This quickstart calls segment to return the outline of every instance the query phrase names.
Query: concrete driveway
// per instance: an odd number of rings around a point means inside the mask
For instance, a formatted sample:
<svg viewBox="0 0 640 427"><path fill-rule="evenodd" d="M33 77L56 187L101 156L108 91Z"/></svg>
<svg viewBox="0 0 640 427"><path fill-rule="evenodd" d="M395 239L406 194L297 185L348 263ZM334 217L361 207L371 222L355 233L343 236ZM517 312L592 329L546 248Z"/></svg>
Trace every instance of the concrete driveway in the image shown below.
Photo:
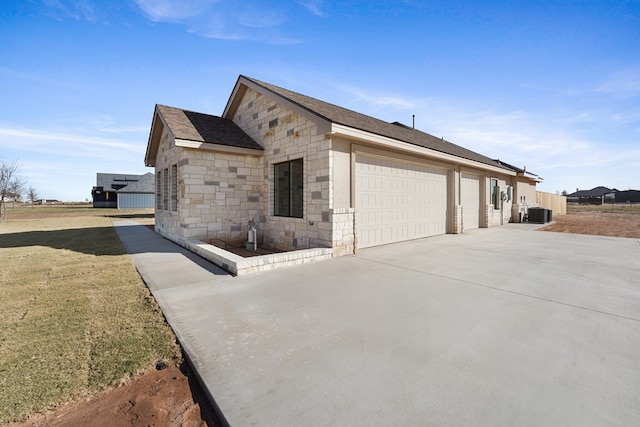
<svg viewBox="0 0 640 427"><path fill-rule="evenodd" d="M281 270L236 278L220 275L190 283L186 276L174 286L162 285L152 290L199 374L231 426L299 426L518 425L607 426L640 425L640 240L535 232L529 225L511 225L367 249L353 255Z"/></svg>

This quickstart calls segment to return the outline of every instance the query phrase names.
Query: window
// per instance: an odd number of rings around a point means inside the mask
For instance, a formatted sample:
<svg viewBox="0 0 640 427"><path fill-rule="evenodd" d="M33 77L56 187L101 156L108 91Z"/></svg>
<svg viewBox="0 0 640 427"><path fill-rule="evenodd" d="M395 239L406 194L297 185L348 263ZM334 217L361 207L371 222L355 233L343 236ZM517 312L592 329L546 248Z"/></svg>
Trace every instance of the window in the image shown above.
<svg viewBox="0 0 640 427"><path fill-rule="evenodd" d="M164 169L162 176L163 180L162 193L162 209L164 210L168 210L169 208L168 204L169 190L169 176L168 169Z"/></svg>
<svg viewBox="0 0 640 427"><path fill-rule="evenodd" d="M496 210L500 209L500 197L499 193L498 180L493 178L491 180L491 195L492 203L494 207Z"/></svg>
<svg viewBox="0 0 640 427"><path fill-rule="evenodd" d="M161 210L162 208L162 171L158 170L156 176L156 209Z"/></svg>
<svg viewBox="0 0 640 427"><path fill-rule="evenodd" d="M303 159L297 159L292 161L276 164L274 166L274 215L277 216L303 218Z"/></svg>
<svg viewBox="0 0 640 427"><path fill-rule="evenodd" d="M173 211L177 211L178 200L177 189L177 165L172 165L171 168L171 210Z"/></svg>

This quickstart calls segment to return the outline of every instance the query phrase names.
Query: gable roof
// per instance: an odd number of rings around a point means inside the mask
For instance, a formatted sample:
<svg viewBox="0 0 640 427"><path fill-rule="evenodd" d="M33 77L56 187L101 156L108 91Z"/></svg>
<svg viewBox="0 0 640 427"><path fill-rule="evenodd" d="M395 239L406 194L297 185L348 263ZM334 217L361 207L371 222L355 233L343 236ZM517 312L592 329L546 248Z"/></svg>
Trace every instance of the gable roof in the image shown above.
<svg viewBox="0 0 640 427"><path fill-rule="evenodd" d="M141 175L139 180L135 182L130 183L125 187L116 191L119 193L155 193L155 175L150 172L143 175Z"/></svg>
<svg viewBox="0 0 640 427"><path fill-rule="evenodd" d="M154 175L150 172L142 175L130 174L100 173L96 173L96 187L102 187L104 191L112 190L116 190L113 186L128 186L139 181L149 174Z"/></svg>
<svg viewBox="0 0 640 427"><path fill-rule="evenodd" d="M236 150L247 153L253 151L262 152L263 148L233 122L223 117L200 113L164 105L156 104L145 159L145 166L155 166L155 159L160 139L165 128L173 135L176 146L195 148L214 148Z"/></svg>
<svg viewBox="0 0 640 427"><path fill-rule="evenodd" d="M526 176L531 179L538 181L536 182L540 182L544 179L535 174L534 174L526 170L526 166L523 168L519 168L517 167L500 160L501 159L495 159L495 161L501 165L513 170L517 173L521 175Z"/></svg>
<svg viewBox="0 0 640 427"><path fill-rule="evenodd" d="M157 110L162 116L176 139L233 146L237 147L262 150L263 148L258 144L235 124L230 120L220 117L181 109L162 105L157 105Z"/></svg>
<svg viewBox="0 0 640 427"><path fill-rule="evenodd" d="M336 124L378 135L447 154L481 163L512 172L514 168L509 168L490 158L419 130L397 123L391 123L369 116L277 86L255 79L241 75L225 109L224 117L231 118L237 106L233 103L235 96L239 89L239 84L244 84L254 88L258 87L269 92L330 124Z"/></svg>
<svg viewBox="0 0 640 427"><path fill-rule="evenodd" d="M602 186L598 186L589 190L580 190L568 195L568 197L600 197L608 193L614 193L619 191L616 189L610 189L606 187Z"/></svg>

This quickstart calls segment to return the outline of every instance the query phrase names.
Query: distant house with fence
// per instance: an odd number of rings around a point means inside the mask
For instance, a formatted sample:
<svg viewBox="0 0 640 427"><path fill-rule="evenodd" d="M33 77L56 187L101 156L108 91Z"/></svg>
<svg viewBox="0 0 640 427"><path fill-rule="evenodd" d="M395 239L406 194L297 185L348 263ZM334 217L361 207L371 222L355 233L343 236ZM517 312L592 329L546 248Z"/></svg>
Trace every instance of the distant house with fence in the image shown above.
<svg viewBox="0 0 640 427"><path fill-rule="evenodd" d="M605 195L605 203L640 203L640 190L633 190L629 190L619 191L612 192Z"/></svg>
<svg viewBox="0 0 640 427"><path fill-rule="evenodd" d="M96 183L91 192L94 208L107 208L130 209L153 208L155 205L155 181L154 174L149 172L141 175L127 174L97 173Z"/></svg>
<svg viewBox="0 0 640 427"><path fill-rule="evenodd" d="M611 189L603 186L599 186L588 190L578 190L575 192L567 195L567 200L569 203L588 204L597 205L607 203L612 203L614 199L614 194L618 192L617 188Z"/></svg>

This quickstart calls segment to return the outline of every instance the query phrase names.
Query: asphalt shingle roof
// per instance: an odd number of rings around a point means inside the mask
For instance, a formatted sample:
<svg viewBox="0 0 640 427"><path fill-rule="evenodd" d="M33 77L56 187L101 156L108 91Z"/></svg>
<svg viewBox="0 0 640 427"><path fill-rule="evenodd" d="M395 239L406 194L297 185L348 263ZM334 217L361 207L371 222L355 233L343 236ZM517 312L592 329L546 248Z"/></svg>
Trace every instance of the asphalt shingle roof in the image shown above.
<svg viewBox="0 0 640 427"><path fill-rule="evenodd" d="M133 182L129 184L125 187L116 191L119 193L155 193L155 175L150 172L140 176L140 178L137 182Z"/></svg>
<svg viewBox="0 0 640 427"><path fill-rule="evenodd" d="M117 186L126 185L131 185L139 181L149 174L153 175L152 173L142 174L144 175L128 174L100 173L96 173L96 187L102 187L105 191L110 190L114 190L113 185L119 185Z"/></svg>
<svg viewBox="0 0 640 427"><path fill-rule="evenodd" d="M246 76L242 77L267 90L289 100L304 109L333 123L343 125L382 136L394 139L418 146L504 169L512 170L495 160L442 139L410 127L384 121L323 101L264 82Z"/></svg>
<svg viewBox="0 0 640 427"><path fill-rule="evenodd" d="M610 189L603 186L599 186L589 190L580 190L568 195L570 197L600 197L608 193L617 192L617 189Z"/></svg>
<svg viewBox="0 0 640 427"><path fill-rule="evenodd" d="M264 149L244 132L234 123L230 120L220 117L181 109L158 104L157 108L169 127L175 138L180 139L197 142L210 143L259 150Z"/></svg>

